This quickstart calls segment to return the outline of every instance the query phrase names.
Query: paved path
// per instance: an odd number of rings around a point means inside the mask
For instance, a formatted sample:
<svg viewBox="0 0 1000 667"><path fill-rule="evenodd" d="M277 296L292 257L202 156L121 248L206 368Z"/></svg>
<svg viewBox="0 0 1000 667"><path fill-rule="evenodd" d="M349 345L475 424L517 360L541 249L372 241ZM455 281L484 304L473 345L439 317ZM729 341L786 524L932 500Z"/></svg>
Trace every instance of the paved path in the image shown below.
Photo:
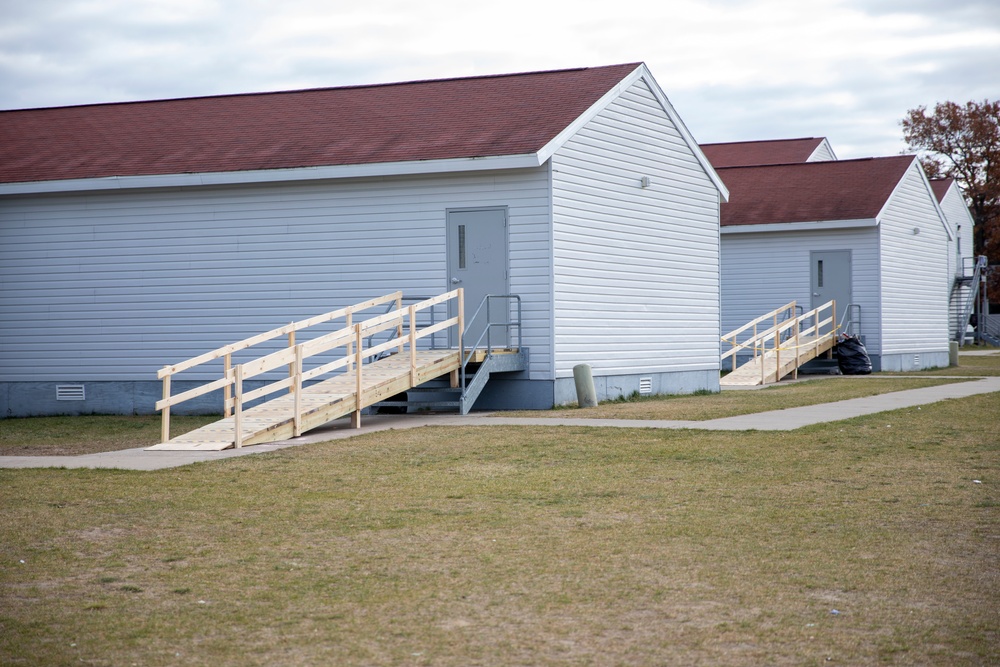
<svg viewBox="0 0 1000 667"><path fill-rule="evenodd" d="M269 444L212 452L184 451L146 451L141 448L76 456L0 456L0 468L110 468L136 470L154 470L266 452L312 443L345 438L378 431L429 426L486 426L495 425L570 426L587 426L607 428L644 428L722 430L791 430L813 424L829 422L896 409L924 405L944 400L1000 391L1000 377L987 377L971 381L903 391L830 403L703 421L588 419L567 417L505 417L490 413L467 415L377 415L364 417L362 429L351 429L346 420L339 420L296 439Z"/></svg>

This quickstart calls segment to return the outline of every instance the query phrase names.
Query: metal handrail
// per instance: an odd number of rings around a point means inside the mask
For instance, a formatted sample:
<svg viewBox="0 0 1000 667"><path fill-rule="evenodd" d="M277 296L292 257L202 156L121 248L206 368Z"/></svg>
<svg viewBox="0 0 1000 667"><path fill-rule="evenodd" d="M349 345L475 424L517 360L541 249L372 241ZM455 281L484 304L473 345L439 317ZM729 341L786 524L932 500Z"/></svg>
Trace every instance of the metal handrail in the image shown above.
<svg viewBox="0 0 1000 667"><path fill-rule="evenodd" d="M480 347L485 336L486 342L486 358L488 359L493 356L492 336L491 332L494 327L504 327L507 332L507 338L509 342L510 328L517 327L517 350L523 349L522 302L520 295L513 294L493 295L488 294L484 298L472 316L466 320L466 325L461 339L460 354L461 365L460 372L462 390L464 395L466 384L467 366L471 359L474 351ZM466 347L467 333L473 328L473 324L486 307L486 325L479 337L471 347ZM492 318L490 304L492 299L502 299L507 301L506 316L506 322L492 322ZM516 321L510 321L510 301L516 302Z"/></svg>
<svg viewBox="0 0 1000 667"><path fill-rule="evenodd" d="M845 307L844 312L838 325L838 330L841 334L848 335L860 335L861 329L861 305L856 303L850 303ZM857 319L852 315L853 309L857 310ZM857 327L855 331L855 322Z"/></svg>
<svg viewBox="0 0 1000 667"><path fill-rule="evenodd" d="M793 309L788 309L782 317L780 318L779 323L780 324L790 319L797 319L801 318L804 312L803 306L796 304ZM793 332L790 330L786 330L781 341L785 341L789 339L793 336Z"/></svg>
<svg viewBox="0 0 1000 667"><path fill-rule="evenodd" d="M988 258L985 256L978 256L975 263L970 290L959 321L959 325L956 334L956 339L960 347L964 344L969 320L980 292L981 276L988 267Z"/></svg>

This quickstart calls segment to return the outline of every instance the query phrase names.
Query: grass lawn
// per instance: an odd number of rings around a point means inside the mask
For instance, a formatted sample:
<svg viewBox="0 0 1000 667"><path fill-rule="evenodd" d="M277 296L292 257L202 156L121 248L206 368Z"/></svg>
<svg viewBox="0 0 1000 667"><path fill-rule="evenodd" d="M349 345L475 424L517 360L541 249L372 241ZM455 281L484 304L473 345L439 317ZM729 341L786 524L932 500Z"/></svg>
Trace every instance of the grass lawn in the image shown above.
<svg viewBox="0 0 1000 667"><path fill-rule="evenodd" d="M837 401L963 381L962 379L926 377L886 377L880 374L866 377L832 376L819 376L814 379L783 383L750 390L731 390L705 395L677 395L653 396L603 402L596 407L579 409L575 406L548 411L526 411L503 414L509 416L551 418L570 417L579 418L686 420L705 420Z"/></svg>
<svg viewBox="0 0 1000 667"><path fill-rule="evenodd" d="M95 416L18 418L0 420L0 456L38 456L77 455L148 446L159 443L161 434L161 421L158 415L148 416ZM171 421L171 435L176 436L217 420L221 416L172 416Z"/></svg>
<svg viewBox="0 0 1000 667"><path fill-rule="evenodd" d="M550 417L572 417L701 420L820 403L959 381L954 379L919 377L825 378L749 391L731 391L705 396L664 396L619 403L605 403L594 409L516 412L507 412L505 416ZM38 456L77 455L152 445L160 442L160 420L158 416L84 416L80 417L46 417L0 420L0 456ZM170 420L174 436L214 421L219 417L174 417Z"/></svg>
<svg viewBox="0 0 1000 667"><path fill-rule="evenodd" d="M1000 351L992 348L983 348L982 351L992 351L992 354L984 355L960 354L959 367L942 368L929 371L922 371L911 373L885 373L884 375L902 376L907 375L942 376L995 376L1000 375Z"/></svg>
<svg viewBox="0 0 1000 667"><path fill-rule="evenodd" d="M532 427L427 428L403 430L154 472L40 469L0 470L0 664L7 665L873 665L979 665L1000 663L1000 394L991 394L779 433Z"/></svg>

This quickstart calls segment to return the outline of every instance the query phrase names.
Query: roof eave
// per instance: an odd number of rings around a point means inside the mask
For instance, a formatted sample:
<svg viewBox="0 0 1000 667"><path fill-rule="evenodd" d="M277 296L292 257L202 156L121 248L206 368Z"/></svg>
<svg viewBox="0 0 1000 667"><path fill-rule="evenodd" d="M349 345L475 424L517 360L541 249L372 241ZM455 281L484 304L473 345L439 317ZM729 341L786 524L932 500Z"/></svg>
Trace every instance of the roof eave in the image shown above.
<svg viewBox="0 0 1000 667"><path fill-rule="evenodd" d="M110 177L5 183L0 183L0 195L50 194L60 192L78 192L154 188L232 185L354 178L420 175L539 167L544 161L538 153L516 155L327 166L264 170Z"/></svg>
<svg viewBox="0 0 1000 667"><path fill-rule="evenodd" d="M785 223L781 222L757 224L727 225L721 227L720 231L722 235L748 233L771 233L780 232L834 230L873 227L878 226L878 218L865 218L861 219L789 222Z"/></svg>

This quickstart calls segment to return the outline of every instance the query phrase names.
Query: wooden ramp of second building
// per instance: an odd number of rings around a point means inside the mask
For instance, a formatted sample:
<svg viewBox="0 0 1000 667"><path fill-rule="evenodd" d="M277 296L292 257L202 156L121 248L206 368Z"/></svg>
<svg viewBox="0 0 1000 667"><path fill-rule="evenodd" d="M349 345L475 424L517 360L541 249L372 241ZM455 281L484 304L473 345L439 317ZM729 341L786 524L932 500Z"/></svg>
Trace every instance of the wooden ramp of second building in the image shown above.
<svg viewBox="0 0 1000 667"><path fill-rule="evenodd" d="M772 349L746 363L720 379L720 385L724 387L755 386L777 381L796 370L800 366L833 348L834 341L829 335L818 339L814 337L801 337L796 347L786 346L778 350Z"/></svg>
<svg viewBox="0 0 1000 667"><path fill-rule="evenodd" d="M162 443L146 448L150 450L219 450L288 439L339 418L352 414L354 426L360 426L360 410L438 377L450 375L454 387L461 363L461 352L457 349L418 349L417 340L456 327L460 332L464 315L459 304L457 316L423 327L417 324L418 312L455 298L461 303L462 291L456 290L405 308L401 304L401 294L397 293L283 327L161 370L160 375L164 380L164 399L156 404L163 413ZM170 438L169 419L171 406L220 388L225 389L226 416L218 421L177 437ZM175 396L170 396L170 377L186 369L220 358L227 359L222 378ZM228 355L281 335L289 335L290 348L231 367ZM350 324L340 331L294 346L294 332L347 315ZM289 365L290 377L250 392L242 392L243 379ZM345 348L345 353L339 360L306 372L302 371L302 360L336 348ZM360 322L351 322L351 314L385 303L396 307L389 312ZM383 331L396 331L396 337L378 345L364 347L364 341ZM243 403L281 392L278 396L252 407L243 407ZM340 373L311 384L304 383L332 370Z"/></svg>
<svg viewBox="0 0 1000 667"><path fill-rule="evenodd" d="M753 350L753 358L720 379L720 387L741 387L757 386L777 381L791 373L796 373L800 366L833 348L836 343L836 329L834 321L835 302L831 301L811 311L779 322L777 318L782 313L795 312L795 301L760 317L722 337L723 342L732 345L731 349L722 355L722 362L728 357L734 358L740 350ZM752 329L755 333L743 343L736 343L739 334ZM758 332L757 327L760 322L774 322L773 326Z"/></svg>

